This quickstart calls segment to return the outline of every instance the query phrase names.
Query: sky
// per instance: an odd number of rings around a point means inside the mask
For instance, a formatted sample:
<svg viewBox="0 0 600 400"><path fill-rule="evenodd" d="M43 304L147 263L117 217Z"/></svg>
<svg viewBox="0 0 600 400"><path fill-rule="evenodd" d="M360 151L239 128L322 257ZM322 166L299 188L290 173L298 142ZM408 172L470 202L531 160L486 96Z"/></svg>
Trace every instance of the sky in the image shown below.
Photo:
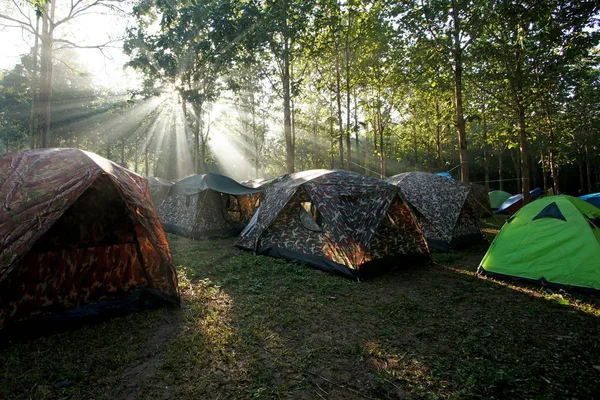
<svg viewBox="0 0 600 400"><path fill-rule="evenodd" d="M231 116L235 111L225 99L211 105L206 122L210 125L210 137L208 145L226 174L243 180L249 177L248 173L253 169L245 158L243 148L248 145L239 139L239 134L234 134L236 127ZM78 49L79 62L86 66L97 84L108 88L124 90L140 86L140 75L129 68L122 68L129 58L122 51L123 41L118 41L110 45L116 48L107 49L104 56L98 49ZM123 16L95 14L76 17L69 25L62 26L55 32L55 38L63 38L82 46L91 46L105 43L111 40L123 37L129 22ZM9 69L19 62L21 55L30 52L34 42L33 35L24 33L19 29L0 29L0 70ZM57 0L56 21L68 12L65 8L71 3L67 0ZM7 1L0 1L0 14L7 14ZM180 110L176 96L169 101L173 102L171 109ZM183 158L185 150L183 145L178 151ZM171 121L171 115L164 115L163 120ZM60 51L55 51L54 56L60 58ZM83 4L96 0L82 0ZM14 10L7 15L17 15ZM33 17L33 10L27 10Z"/></svg>
<svg viewBox="0 0 600 400"><path fill-rule="evenodd" d="M122 42L118 41L109 45L117 48L106 49L104 56L98 49L78 49L81 60L87 67L93 76L97 84L109 87L123 88L135 86L139 81L136 73L130 69L123 71L123 66L129 58L122 52ZM126 30L127 22L123 17L95 13L88 15L83 15L76 18L68 25L64 25L57 29L55 37L64 37L77 44L86 46L102 44L123 36ZM0 33L0 70L8 69L18 63L22 54L29 52L33 42L33 36L16 28L4 28ZM7 7L5 2L0 8L0 12L5 13ZM57 18L64 11L59 8L57 10ZM64 0L57 0L57 6L64 2ZM14 8L9 11L14 15Z"/></svg>

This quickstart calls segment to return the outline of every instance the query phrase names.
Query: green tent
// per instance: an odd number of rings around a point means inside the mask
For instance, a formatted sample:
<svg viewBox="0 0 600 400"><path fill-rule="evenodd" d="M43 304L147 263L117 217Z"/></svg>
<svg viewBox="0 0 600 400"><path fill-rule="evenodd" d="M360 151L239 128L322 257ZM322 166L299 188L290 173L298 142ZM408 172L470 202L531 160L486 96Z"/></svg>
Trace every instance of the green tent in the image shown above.
<svg viewBox="0 0 600 400"><path fill-rule="evenodd" d="M600 231L599 224L600 210L585 201L569 196L560 195L541 198L525 206L514 215L508 219L488 250L479 267L477 274L529 281L552 287L572 287L595 290L600 290Z"/></svg>
<svg viewBox="0 0 600 400"><path fill-rule="evenodd" d="M504 202L505 201L512 196L512 195L504 191L498 190L493 190L495 191L490 191L488 194L490 202L491 208L495 210L496 209L500 208L500 207Z"/></svg>

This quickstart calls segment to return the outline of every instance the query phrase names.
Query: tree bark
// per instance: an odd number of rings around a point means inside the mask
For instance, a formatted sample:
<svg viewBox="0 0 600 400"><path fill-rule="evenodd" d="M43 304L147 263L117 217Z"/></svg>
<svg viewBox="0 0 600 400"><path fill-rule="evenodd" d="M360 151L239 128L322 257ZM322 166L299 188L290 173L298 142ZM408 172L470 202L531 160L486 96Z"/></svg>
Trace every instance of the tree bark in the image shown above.
<svg viewBox="0 0 600 400"><path fill-rule="evenodd" d="M384 149L385 149L383 136L384 132L384 128L383 124L380 124L379 130L380 152L380 163L381 179L385 179L386 177L386 164L385 153Z"/></svg>
<svg viewBox="0 0 600 400"><path fill-rule="evenodd" d="M34 45L32 49L33 56L32 61L31 90L31 106L29 130L30 136L30 148L33 149L37 146L36 139L38 130L37 121L38 111L37 107L38 101L38 91L39 87L38 68L39 40L39 24L40 20L39 16L36 16L36 24Z"/></svg>
<svg viewBox="0 0 600 400"><path fill-rule="evenodd" d="M549 163L551 174L553 180L553 184L554 194L559 194L559 184L558 179L556 176L556 168L554 158L554 136L553 125L550 114L549 110L546 109L547 119L549 129L548 133L549 143L548 141L549 159Z"/></svg>
<svg viewBox="0 0 600 400"><path fill-rule="evenodd" d="M545 163L545 157L540 142L540 160L542 169L543 183L544 192L546 193L548 189L547 174Z"/></svg>
<svg viewBox="0 0 600 400"><path fill-rule="evenodd" d="M352 171L351 140L351 128L350 130L351 122L351 92L350 94L351 86L351 75L350 52L350 28L352 20L351 17L351 9L349 4L348 9L348 28L346 33L345 48L345 56L346 103L347 110L346 117L346 139L347 161L347 169Z"/></svg>
<svg viewBox="0 0 600 400"><path fill-rule="evenodd" d="M588 193L592 193L593 191L591 175L591 162L589 154L589 149L587 143L585 146L586 167L587 183L587 187Z"/></svg>
<svg viewBox="0 0 600 400"><path fill-rule="evenodd" d="M138 162L139 164L138 155L138 151L139 143L136 139L135 143L134 152L134 172L138 173Z"/></svg>
<svg viewBox="0 0 600 400"><path fill-rule="evenodd" d="M501 192L504 188L503 177L503 153L500 149L498 156L498 168L499 190L501 190Z"/></svg>
<svg viewBox="0 0 600 400"><path fill-rule="evenodd" d="M510 152L511 158L513 162L513 168L514 168L517 185L517 191L518 193L522 192L521 170L521 167L519 161L520 153L511 148Z"/></svg>
<svg viewBox="0 0 600 400"><path fill-rule="evenodd" d="M523 204L526 205L531 201L529 191L530 193L530 171L528 159L528 148L525 121L525 110L521 100L518 105L519 123L519 138L520 142L521 164L521 178L522 182L521 189L523 197Z"/></svg>
<svg viewBox="0 0 600 400"><path fill-rule="evenodd" d="M195 121L194 130L194 170L195 174L201 174L200 163L201 163L200 158L200 146L201 126L201 122L202 114L201 116L202 109L201 111L201 106L194 104L193 109Z"/></svg>
<svg viewBox="0 0 600 400"><path fill-rule="evenodd" d="M332 105L333 100L331 100L330 107L329 127L330 139L331 140L330 145L330 169L334 169L335 166L334 161L335 151L334 147L335 141L335 136L333 124L333 103Z"/></svg>
<svg viewBox="0 0 600 400"><path fill-rule="evenodd" d="M437 167L439 171L443 171L443 164L441 148L441 130L440 121L441 119L439 107L439 102L437 98L435 99L436 119L435 123L436 133L436 149Z"/></svg>
<svg viewBox="0 0 600 400"><path fill-rule="evenodd" d="M463 69L462 60L462 51L460 39L460 19L456 0L452 0L452 15L454 27L453 31L454 51L454 70L455 92L456 120L458 133L461 177L461 182L466 183L470 182L466 134L466 124L463 113L462 94L462 73Z"/></svg>
<svg viewBox="0 0 600 400"><path fill-rule="evenodd" d="M121 139L121 145L120 161L120 165L124 167L125 167L125 139Z"/></svg>
<svg viewBox="0 0 600 400"><path fill-rule="evenodd" d="M374 172L377 168L377 161L379 157L378 138L378 124L377 117L374 117L373 120L373 158L374 156L373 162L372 169Z"/></svg>
<svg viewBox="0 0 600 400"><path fill-rule="evenodd" d="M313 166L315 169L319 168L319 149L318 142L319 144L318 131L318 126L319 122L317 116L316 118L317 113L315 111L313 118L313 138L312 143L314 159Z"/></svg>
<svg viewBox="0 0 600 400"><path fill-rule="evenodd" d="M358 102L357 98L356 91L355 89L354 96L354 126L355 138L356 160L357 166L356 171L360 171L360 167L363 163L362 159L360 155L359 139L358 116Z"/></svg>
<svg viewBox="0 0 600 400"><path fill-rule="evenodd" d="M336 51L338 47L336 43L335 48L336 48L335 65L336 89L337 118L338 120L339 147L340 169L344 169L344 156L343 141L344 135L342 115L341 96L341 78L339 62L339 51Z"/></svg>
<svg viewBox="0 0 600 400"><path fill-rule="evenodd" d="M418 142L416 126L416 122L413 120L412 124L413 136L413 142L414 162L414 166L415 170L418 170Z"/></svg>
<svg viewBox="0 0 600 400"><path fill-rule="evenodd" d="M286 144L286 163L287 173L294 173L294 168L295 150L292 138L291 115L291 104L290 60L290 41L288 31L288 19L287 10L288 5L286 1L283 7L284 14L283 19L283 31L284 49L282 57L283 65L282 77L283 95L284 127L284 133Z"/></svg>
<svg viewBox="0 0 600 400"><path fill-rule="evenodd" d="M40 144L43 149L51 145L50 130L51 106L52 74L52 59L53 37L53 24L55 5L55 0L50 0L47 10L43 13L42 20L41 50L40 69L39 113L38 126L38 135L40 138Z"/></svg>
<svg viewBox="0 0 600 400"><path fill-rule="evenodd" d="M578 157L577 158L578 162L579 178L579 187L578 194L584 194L586 186L584 180L583 163L584 165L583 157L580 146L576 144L577 148Z"/></svg>
<svg viewBox="0 0 600 400"><path fill-rule="evenodd" d="M489 168L489 158L487 140L488 132L486 116L485 108L484 106L483 117L483 141L484 163L485 185L487 191L491 190L490 189L490 184L489 179L490 181Z"/></svg>

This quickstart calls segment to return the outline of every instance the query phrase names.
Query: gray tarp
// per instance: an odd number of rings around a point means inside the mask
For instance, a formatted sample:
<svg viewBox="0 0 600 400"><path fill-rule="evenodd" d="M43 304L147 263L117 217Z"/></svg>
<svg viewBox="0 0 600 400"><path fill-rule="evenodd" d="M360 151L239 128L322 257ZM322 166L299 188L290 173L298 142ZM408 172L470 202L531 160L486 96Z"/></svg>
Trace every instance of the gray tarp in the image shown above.
<svg viewBox="0 0 600 400"><path fill-rule="evenodd" d="M192 195L197 194L205 190L210 189L214 190L214 191L231 195L248 195L260 192L263 190L262 189L254 188L249 188L242 185L229 177L217 174L207 173L208 174L194 175L181 180L171 186L169 194L177 194Z"/></svg>

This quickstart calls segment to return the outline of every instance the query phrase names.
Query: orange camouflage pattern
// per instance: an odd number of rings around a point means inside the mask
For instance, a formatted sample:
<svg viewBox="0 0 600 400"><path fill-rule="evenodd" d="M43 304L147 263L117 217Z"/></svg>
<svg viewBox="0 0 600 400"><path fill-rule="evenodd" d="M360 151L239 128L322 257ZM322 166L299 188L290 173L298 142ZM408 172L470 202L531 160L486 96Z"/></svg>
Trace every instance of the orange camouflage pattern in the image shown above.
<svg viewBox="0 0 600 400"><path fill-rule="evenodd" d="M151 201L147 183L144 178L95 154L76 149L39 149L7 154L0 157L0 329L8 322L23 321L39 315L105 300L121 298L138 289L155 289L174 303L178 303L177 279L167 241Z"/></svg>

